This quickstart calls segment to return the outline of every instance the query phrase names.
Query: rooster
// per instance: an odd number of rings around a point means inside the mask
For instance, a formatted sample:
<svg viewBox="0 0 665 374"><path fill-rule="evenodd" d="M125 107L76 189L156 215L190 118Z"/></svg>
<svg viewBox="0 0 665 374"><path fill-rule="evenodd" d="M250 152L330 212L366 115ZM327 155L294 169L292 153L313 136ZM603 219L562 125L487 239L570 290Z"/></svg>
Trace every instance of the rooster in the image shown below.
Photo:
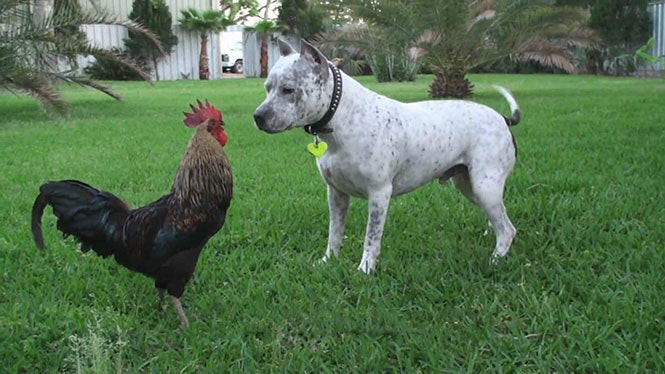
<svg viewBox="0 0 665 374"><path fill-rule="evenodd" d="M180 301L185 286L193 274L200 254L207 241L222 228L232 197L232 170L223 148L227 141L222 113L207 102L203 104L198 100L198 108L190 104L193 113L185 113L185 124L196 129L177 171L170 193L143 207L132 209L123 201L111 193L103 191L77 180L65 180L43 184L32 208L32 232L37 248L44 249L44 243L41 226L42 215L46 206L50 204L57 219L57 227L65 237L71 235L77 239L83 252L92 250L102 257L113 256L118 263L131 270L142 273L154 279L162 303L165 290L169 294L180 321L180 328L186 328L189 323Z"/></svg>

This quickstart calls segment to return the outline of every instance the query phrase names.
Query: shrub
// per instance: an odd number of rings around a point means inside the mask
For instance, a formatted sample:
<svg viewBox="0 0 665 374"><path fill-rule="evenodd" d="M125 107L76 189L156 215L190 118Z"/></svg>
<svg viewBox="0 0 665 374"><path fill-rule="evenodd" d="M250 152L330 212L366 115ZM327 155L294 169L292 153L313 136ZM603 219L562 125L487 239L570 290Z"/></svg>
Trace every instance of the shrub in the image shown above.
<svg viewBox="0 0 665 374"><path fill-rule="evenodd" d="M137 72L118 62L101 56L96 58L95 62L84 69L85 73L90 75L91 78L101 80L119 80L123 81L136 80L141 80L143 79ZM112 52L126 59L127 57L126 52L125 52L118 48L112 48ZM140 66L144 71L149 72L149 66L145 65Z"/></svg>
<svg viewBox="0 0 665 374"><path fill-rule="evenodd" d="M402 54L383 51L375 51L369 60L372 69L379 82L402 81L414 81L415 79L418 68L417 62L410 58L406 52Z"/></svg>

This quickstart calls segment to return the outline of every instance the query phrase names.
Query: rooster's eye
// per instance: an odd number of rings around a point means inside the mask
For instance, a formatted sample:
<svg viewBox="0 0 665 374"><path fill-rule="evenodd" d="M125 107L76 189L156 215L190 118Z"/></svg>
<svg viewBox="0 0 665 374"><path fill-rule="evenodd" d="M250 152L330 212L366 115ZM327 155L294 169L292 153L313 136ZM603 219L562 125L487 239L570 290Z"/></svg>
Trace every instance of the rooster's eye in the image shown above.
<svg viewBox="0 0 665 374"><path fill-rule="evenodd" d="M293 88L283 87L282 89L282 93L285 94L291 94L295 91L294 90Z"/></svg>

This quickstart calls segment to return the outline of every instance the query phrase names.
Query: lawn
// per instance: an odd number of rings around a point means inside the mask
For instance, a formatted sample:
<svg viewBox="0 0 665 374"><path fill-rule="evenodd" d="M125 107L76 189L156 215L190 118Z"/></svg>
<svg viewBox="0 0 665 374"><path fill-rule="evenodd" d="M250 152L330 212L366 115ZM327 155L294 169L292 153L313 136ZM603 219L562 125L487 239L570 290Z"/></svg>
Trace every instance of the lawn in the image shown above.
<svg viewBox="0 0 665 374"><path fill-rule="evenodd" d="M327 241L327 208L325 187L305 146L311 139L300 129L273 136L257 131L251 114L264 97L261 79L112 84L126 101L118 103L96 92L73 87L63 89L72 106L69 119L46 116L28 96L0 95L0 361L3 372L110 371L185 372L523 372L665 372L665 81L558 75L473 75L477 100L508 114L508 105L490 85L497 83L510 88L522 107L523 120L513 131L518 145L518 162L506 188L506 206L519 233L507 258L494 267L488 263L495 237L482 235L487 226L485 216L449 185L434 183L392 201L377 272L369 277L355 270L361 258L367 203L353 199L340 259L317 266ZM172 306L160 311L152 280L91 254L80 254L72 240L62 240L54 226L55 220L49 212L44 221L46 251L37 251L29 230L30 209L41 182L74 177L113 192L134 205L146 204L167 192L192 131L182 124L182 113L195 98L206 98L222 109L230 138L226 149L234 168L235 194L225 227L208 244L182 300L192 325L181 333ZM406 101L426 100L429 77L421 75L415 83L378 84L371 78L361 78L362 83L390 97Z"/></svg>

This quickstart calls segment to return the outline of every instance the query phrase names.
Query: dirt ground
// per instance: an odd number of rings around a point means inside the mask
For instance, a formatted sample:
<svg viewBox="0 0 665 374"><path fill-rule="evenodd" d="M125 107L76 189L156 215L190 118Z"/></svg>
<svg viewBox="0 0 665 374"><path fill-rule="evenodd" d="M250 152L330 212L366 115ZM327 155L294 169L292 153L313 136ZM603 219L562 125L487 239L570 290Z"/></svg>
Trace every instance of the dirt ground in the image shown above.
<svg viewBox="0 0 665 374"><path fill-rule="evenodd" d="M244 75L241 73L236 74L236 73L235 73L226 72L222 73L222 79L225 79L230 78L228 79L237 78L244 78Z"/></svg>

